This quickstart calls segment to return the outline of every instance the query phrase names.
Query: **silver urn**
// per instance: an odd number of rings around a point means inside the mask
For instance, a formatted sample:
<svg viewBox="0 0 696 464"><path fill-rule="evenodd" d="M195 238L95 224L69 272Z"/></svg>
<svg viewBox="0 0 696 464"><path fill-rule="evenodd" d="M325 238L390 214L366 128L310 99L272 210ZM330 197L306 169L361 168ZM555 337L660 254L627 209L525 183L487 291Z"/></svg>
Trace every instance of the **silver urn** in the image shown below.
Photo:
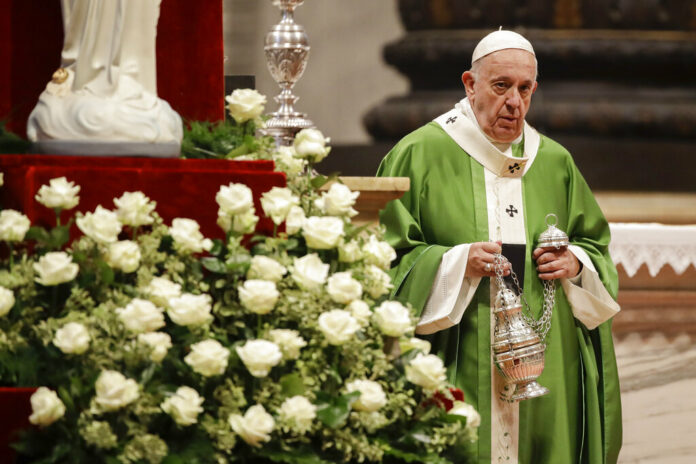
<svg viewBox="0 0 696 464"><path fill-rule="evenodd" d="M307 118L306 114L296 111L294 105L299 98L293 94L292 90L295 84L304 73L309 56L310 48L307 35L303 27L294 21L294 10L304 2L304 0L273 0L273 4L280 8L282 16L280 22L272 27L271 31L266 35L264 48L267 65L271 75L281 88L281 92L274 100L279 103L279 107L266 122L262 132L275 138L277 145L291 145L297 132L303 129L314 127L313 122Z"/></svg>
<svg viewBox="0 0 696 464"><path fill-rule="evenodd" d="M545 345L536 331L532 328L523 315L519 297L506 286L497 292L494 314L496 318L493 347L495 362L503 377L509 384L513 384L515 389L509 399L513 401L518 401L534 398L547 394L549 390L538 383L537 379L543 371L545 360Z"/></svg>

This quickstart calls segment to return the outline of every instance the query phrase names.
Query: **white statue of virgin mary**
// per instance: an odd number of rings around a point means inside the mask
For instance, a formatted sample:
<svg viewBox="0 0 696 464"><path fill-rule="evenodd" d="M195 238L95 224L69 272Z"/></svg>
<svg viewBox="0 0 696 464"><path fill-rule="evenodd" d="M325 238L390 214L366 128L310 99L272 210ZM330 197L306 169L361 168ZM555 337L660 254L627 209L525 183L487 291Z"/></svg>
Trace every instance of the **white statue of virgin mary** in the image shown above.
<svg viewBox="0 0 696 464"><path fill-rule="evenodd" d="M27 134L41 152L65 154L178 156L183 132L181 117L166 102L157 96L155 55L156 51L156 36L161 0L61 0L65 36L61 59L61 68L55 72L28 119Z"/></svg>

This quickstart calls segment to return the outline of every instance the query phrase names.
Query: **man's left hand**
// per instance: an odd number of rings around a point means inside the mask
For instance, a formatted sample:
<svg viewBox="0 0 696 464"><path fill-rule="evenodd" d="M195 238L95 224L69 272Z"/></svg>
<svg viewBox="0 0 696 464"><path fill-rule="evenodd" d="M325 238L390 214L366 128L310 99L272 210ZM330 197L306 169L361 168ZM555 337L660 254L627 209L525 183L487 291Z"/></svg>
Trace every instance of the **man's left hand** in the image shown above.
<svg viewBox="0 0 696 464"><path fill-rule="evenodd" d="M573 278L580 272L580 264L578 260L567 247L558 249L552 248L536 248L533 252L532 258L536 260L539 278L543 280L553 280L563 278Z"/></svg>

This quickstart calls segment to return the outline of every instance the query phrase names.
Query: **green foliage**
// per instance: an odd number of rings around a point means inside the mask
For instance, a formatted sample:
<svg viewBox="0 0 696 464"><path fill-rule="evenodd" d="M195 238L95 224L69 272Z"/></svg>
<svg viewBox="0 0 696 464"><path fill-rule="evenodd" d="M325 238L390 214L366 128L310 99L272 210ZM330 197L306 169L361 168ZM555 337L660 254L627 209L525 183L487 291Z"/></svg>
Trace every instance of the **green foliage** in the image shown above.
<svg viewBox="0 0 696 464"><path fill-rule="evenodd" d="M205 121L191 121L186 124L181 149L182 157L198 159L232 159L253 154L262 158L266 158L270 156L269 152L273 144L273 139L269 137L255 137L256 127L254 120L239 124L229 120L212 123Z"/></svg>

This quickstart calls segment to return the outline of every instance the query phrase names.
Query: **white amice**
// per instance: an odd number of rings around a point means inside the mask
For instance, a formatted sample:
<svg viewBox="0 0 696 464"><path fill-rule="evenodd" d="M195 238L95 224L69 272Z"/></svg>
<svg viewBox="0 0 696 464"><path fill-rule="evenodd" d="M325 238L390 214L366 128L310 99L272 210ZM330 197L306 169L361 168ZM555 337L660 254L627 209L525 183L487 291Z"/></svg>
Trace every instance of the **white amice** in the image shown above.
<svg viewBox="0 0 696 464"><path fill-rule="evenodd" d="M61 154L178 156L183 132L181 117L168 104L157 96L156 73L156 38L161 0L61 0L65 35L61 59L61 68L55 72L28 119L27 134L40 151Z"/></svg>

